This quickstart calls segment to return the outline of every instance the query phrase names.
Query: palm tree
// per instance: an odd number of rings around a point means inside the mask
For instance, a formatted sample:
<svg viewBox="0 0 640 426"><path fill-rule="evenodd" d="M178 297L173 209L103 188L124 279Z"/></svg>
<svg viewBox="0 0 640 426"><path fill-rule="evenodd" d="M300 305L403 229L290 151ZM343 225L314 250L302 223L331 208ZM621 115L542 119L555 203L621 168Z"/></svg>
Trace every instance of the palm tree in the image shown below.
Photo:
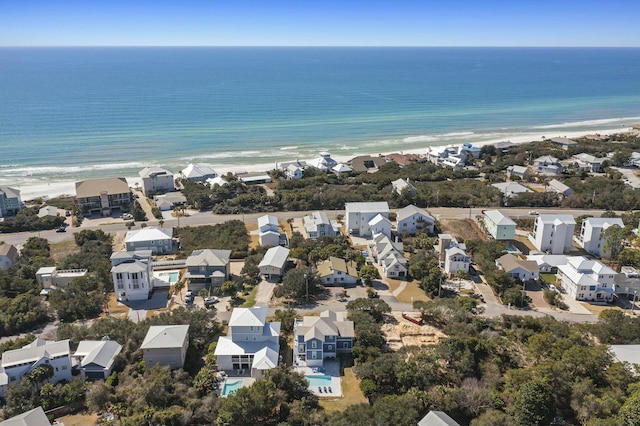
<svg viewBox="0 0 640 426"><path fill-rule="evenodd" d="M181 291L184 289L185 285L184 281L176 281L178 282L174 283L174 293L179 293L182 301L182 295Z"/></svg>

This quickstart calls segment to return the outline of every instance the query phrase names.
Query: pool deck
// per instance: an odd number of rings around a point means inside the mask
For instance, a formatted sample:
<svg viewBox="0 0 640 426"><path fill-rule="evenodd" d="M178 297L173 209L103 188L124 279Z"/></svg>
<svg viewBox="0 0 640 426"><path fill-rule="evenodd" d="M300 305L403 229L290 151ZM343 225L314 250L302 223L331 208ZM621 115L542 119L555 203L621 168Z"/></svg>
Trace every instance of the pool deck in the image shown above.
<svg viewBox="0 0 640 426"><path fill-rule="evenodd" d="M306 376L331 376L331 392L324 392L324 386L321 393L318 386L309 386L309 390L316 395L320 397L335 398L342 397L341 382L340 373L339 375L340 368L339 361L325 359L323 364L322 371L315 371L311 368L313 367L301 366L294 367L296 371Z"/></svg>

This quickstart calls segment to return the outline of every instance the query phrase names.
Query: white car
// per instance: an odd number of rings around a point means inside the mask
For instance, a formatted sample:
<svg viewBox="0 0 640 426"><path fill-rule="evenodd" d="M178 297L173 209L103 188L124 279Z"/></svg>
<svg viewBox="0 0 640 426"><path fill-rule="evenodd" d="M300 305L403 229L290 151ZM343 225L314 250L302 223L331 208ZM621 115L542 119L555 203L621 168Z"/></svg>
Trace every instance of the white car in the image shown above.
<svg viewBox="0 0 640 426"><path fill-rule="evenodd" d="M534 210L530 211L529 210L529 215L536 216L537 216L540 214L536 211L532 211Z"/></svg>

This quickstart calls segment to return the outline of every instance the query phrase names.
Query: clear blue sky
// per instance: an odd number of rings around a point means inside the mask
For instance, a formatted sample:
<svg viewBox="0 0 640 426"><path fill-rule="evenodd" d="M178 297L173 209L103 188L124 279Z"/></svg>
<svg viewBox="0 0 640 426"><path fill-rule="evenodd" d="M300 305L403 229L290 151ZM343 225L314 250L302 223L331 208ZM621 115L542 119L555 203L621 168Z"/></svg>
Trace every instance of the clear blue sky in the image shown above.
<svg viewBox="0 0 640 426"><path fill-rule="evenodd" d="M203 0L199 1L85 0L0 0L0 46L633 46L640 47L640 0L386 0Z"/></svg>

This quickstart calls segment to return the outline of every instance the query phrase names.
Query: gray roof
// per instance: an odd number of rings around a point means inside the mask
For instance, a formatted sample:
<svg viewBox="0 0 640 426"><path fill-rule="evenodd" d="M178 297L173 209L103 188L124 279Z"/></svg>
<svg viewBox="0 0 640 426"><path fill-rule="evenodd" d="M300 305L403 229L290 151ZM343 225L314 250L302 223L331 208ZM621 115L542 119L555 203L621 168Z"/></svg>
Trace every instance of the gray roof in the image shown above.
<svg viewBox="0 0 640 426"><path fill-rule="evenodd" d="M610 348L612 353L616 360L623 362L627 362L631 364L635 364L640 366L640 345L611 345Z"/></svg>
<svg viewBox="0 0 640 426"><path fill-rule="evenodd" d="M537 262L530 260L521 260L516 256L509 253L502 256L496 260L496 263L500 265L504 271L509 272L513 271L519 268L521 268L529 272L539 271L539 268Z"/></svg>
<svg viewBox="0 0 640 426"><path fill-rule="evenodd" d="M575 225L575 220L573 215L567 214L542 214L538 216L538 220L542 223L555 224L555 225L562 224L571 224Z"/></svg>
<svg viewBox="0 0 640 426"><path fill-rule="evenodd" d="M389 209L388 203L386 202L353 202L345 203L345 210L353 212L369 212L388 213Z"/></svg>
<svg viewBox="0 0 640 426"><path fill-rule="evenodd" d="M445 413L441 411L431 411L418 422L418 426L460 426L460 424L458 423Z"/></svg>
<svg viewBox="0 0 640 426"><path fill-rule="evenodd" d="M188 337L188 333L189 325L164 325L162 326L150 326L150 327L141 346L141 349L153 349L176 348L181 348Z"/></svg>
<svg viewBox="0 0 640 426"><path fill-rule="evenodd" d="M156 202L163 201L169 202L174 204L177 203L184 203L186 202L186 198L182 193L178 191L173 191L175 192L169 192L161 195L157 195L153 197Z"/></svg>
<svg viewBox="0 0 640 426"><path fill-rule="evenodd" d="M30 410L6 420L0 422L0 426L52 426L48 419L42 407L40 406Z"/></svg>
<svg viewBox="0 0 640 426"><path fill-rule="evenodd" d="M258 224L259 228L261 228L268 225L273 226L277 229L279 225L278 223L278 219L276 216L270 215L263 215L258 218Z"/></svg>
<svg viewBox="0 0 640 426"><path fill-rule="evenodd" d="M238 326L265 326L268 307L264 306L256 306L258 307L246 308L235 308L232 313L229 323L229 327Z"/></svg>
<svg viewBox="0 0 640 426"><path fill-rule="evenodd" d="M45 206L41 208L40 208L37 216L41 218L47 216L58 216L58 210L56 207L52 206Z"/></svg>
<svg viewBox="0 0 640 426"><path fill-rule="evenodd" d="M143 272L147 270L147 265L140 261L136 260L132 262L128 261L124 262L112 267L111 270L112 273L136 273Z"/></svg>
<svg viewBox="0 0 640 426"><path fill-rule="evenodd" d="M69 355L70 351L69 346L69 339L55 342L47 341L40 339L36 339L34 342L20 349L11 350L3 352L2 357L2 366L5 368L10 366L27 362L31 363L45 357L50 358L63 355Z"/></svg>
<svg viewBox="0 0 640 426"><path fill-rule="evenodd" d="M304 335L305 342L314 338L323 341L325 336L335 336L349 338L354 338L354 328L353 321L345 320L343 315L329 310L321 312L320 316L304 316L302 320L302 324L296 328L297 335Z"/></svg>
<svg viewBox="0 0 640 426"><path fill-rule="evenodd" d="M499 210L488 210L483 213L487 217L494 223L497 225L509 225L516 226L516 223L507 215L503 212Z"/></svg>
<svg viewBox="0 0 640 426"><path fill-rule="evenodd" d="M426 211L413 205L409 205L397 211L396 216L398 222L407 218L413 215L417 214L421 215L426 218L428 222L434 223L435 219L429 215Z"/></svg>
<svg viewBox="0 0 640 426"><path fill-rule="evenodd" d="M551 179L553 180L549 181L548 186L557 192L561 194L566 194L568 190L572 192L571 188L556 179Z"/></svg>
<svg viewBox="0 0 640 426"><path fill-rule="evenodd" d="M187 267L198 266L226 266L229 262L231 250L207 249L202 250L194 250L186 260L185 264Z"/></svg>
<svg viewBox="0 0 640 426"><path fill-rule="evenodd" d="M139 172L139 176L142 178L147 177L154 177L157 175L164 175L173 176L173 172L170 171L166 169L159 167L146 167Z"/></svg>
<svg viewBox="0 0 640 426"><path fill-rule="evenodd" d="M17 189L6 186L0 186L0 193L4 193L7 199L8 198L20 198L20 191Z"/></svg>
<svg viewBox="0 0 640 426"><path fill-rule="evenodd" d="M527 192L532 192L530 189L516 182L502 182L498 183L492 184L492 186L498 189L507 196L512 196L516 194Z"/></svg>
<svg viewBox="0 0 640 426"><path fill-rule="evenodd" d="M82 356L81 366L86 366L90 364L95 364L104 368L110 368L114 361L114 358L122 351L122 345L114 341L108 340L101 340L99 341L81 341L79 344L74 356Z"/></svg>
<svg viewBox="0 0 640 426"><path fill-rule="evenodd" d="M286 262L289 255L290 250L281 246L276 246L278 247L273 247L268 250L259 265L259 267L266 266L272 266L278 268L283 268Z"/></svg>
<svg viewBox="0 0 640 426"><path fill-rule="evenodd" d="M76 196L80 198L93 197L98 196L104 192L111 195L118 194L130 193L130 188L125 178L104 178L102 179L93 179L76 182Z"/></svg>

